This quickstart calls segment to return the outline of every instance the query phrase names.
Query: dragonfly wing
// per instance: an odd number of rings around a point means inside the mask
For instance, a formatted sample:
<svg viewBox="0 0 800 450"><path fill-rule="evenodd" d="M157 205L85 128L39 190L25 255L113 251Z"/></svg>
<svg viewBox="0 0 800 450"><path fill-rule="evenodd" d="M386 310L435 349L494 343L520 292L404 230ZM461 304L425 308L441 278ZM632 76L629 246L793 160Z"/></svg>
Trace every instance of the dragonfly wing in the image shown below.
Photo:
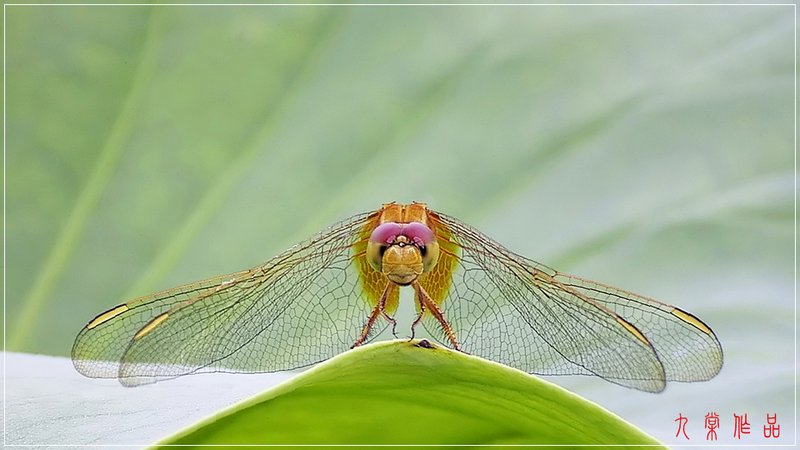
<svg viewBox="0 0 800 450"><path fill-rule="evenodd" d="M638 328L652 343L665 369L667 381L675 381L688 382L709 380L720 372L723 362L723 352L720 342L712 330L697 317L679 308L630 292L568 274L557 273L553 278L561 285L601 304L623 317Z"/></svg>
<svg viewBox="0 0 800 450"><path fill-rule="evenodd" d="M548 273L530 265L526 259L515 254L468 225L442 214L432 212L431 222L435 232L455 249L449 289L437 291L438 297L432 296L442 310L463 351L512 366L527 372L543 375L595 375L617 384L649 392L658 392L664 389L666 380L665 369L651 341L636 326L611 309L585 296L581 290L559 283L552 272ZM447 343L439 324L430 314L422 318L425 328L443 343ZM422 279L420 283L434 288L442 283L441 279Z"/></svg>
<svg viewBox="0 0 800 450"><path fill-rule="evenodd" d="M220 285L246 272L241 272L211 278L170 289L154 294L138 298L110 309L98 315L81 330L73 345L71 356L76 370L83 375L94 378L114 378L118 376L120 362L132 340L133 336L154 318L163 314L182 302L208 296Z"/></svg>
<svg viewBox="0 0 800 450"><path fill-rule="evenodd" d="M377 218L376 213L365 213L341 222L253 269L207 280L141 298L109 310L88 324L77 337L72 354L77 371L92 377L118 377L125 385L139 385L192 373L213 372L269 372L303 367L326 359L350 348L359 336L376 301L388 281L363 276L364 258L359 249ZM376 328L370 337L377 335L381 328Z"/></svg>

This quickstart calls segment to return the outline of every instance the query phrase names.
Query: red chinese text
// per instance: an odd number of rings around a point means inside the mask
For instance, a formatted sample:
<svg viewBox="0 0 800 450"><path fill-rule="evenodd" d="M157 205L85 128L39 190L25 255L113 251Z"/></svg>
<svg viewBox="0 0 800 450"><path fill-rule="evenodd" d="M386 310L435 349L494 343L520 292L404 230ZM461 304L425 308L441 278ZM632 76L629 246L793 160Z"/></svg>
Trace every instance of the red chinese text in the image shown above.
<svg viewBox="0 0 800 450"><path fill-rule="evenodd" d="M677 437L682 433L687 440L689 440L690 439L686 433L686 425L688 422L688 418L681 415L683 414L679 412L679 416L673 421L678 422L678 429L675 436Z"/></svg>
<svg viewBox="0 0 800 450"><path fill-rule="evenodd" d="M734 430L733 437L736 439L741 439L742 434L746 435L750 434L750 426L747 413L740 415L734 413Z"/></svg>
<svg viewBox="0 0 800 450"><path fill-rule="evenodd" d="M719 415L715 412L709 412L705 417L704 427L709 430L706 437L707 440L717 440L717 436L716 429L718 429L720 424Z"/></svg>
<svg viewBox="0 0 800 450"><path fill-rule="evenodd" d="M776 413L772 415L768 414L766 416L767 420L767 424L763 428L763 434L765 438L778 438L780 435L780 426L777 422L777 415Z"/></svg>

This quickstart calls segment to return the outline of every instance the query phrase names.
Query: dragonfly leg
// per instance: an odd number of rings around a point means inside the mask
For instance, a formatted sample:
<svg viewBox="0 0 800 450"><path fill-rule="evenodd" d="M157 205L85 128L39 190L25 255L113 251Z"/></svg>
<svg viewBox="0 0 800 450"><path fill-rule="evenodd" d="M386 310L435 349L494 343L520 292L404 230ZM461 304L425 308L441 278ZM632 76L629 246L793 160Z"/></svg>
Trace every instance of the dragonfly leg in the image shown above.
<svg viewBox="0 0 800 450"><path fill-rule="evenodd" d="M376 320L381 313L394 324L393 331L396 326L396 321L385 313L384 309L389 295L394 285L389 282L380 299L371 312L365 325L360 335L351 347L354 348L364 343L373 327Z"/></svg>
<svg viewBox="0 0 800 450"><path fill-rule="evenodd" d="M417 316L411 325L411 335L409 340L413 340L415 337L415 328L421 321L424 315L425 311L425 305L421 298L422 296L417 291L416 299L418 303L419 308L419 312Z"/></svg>
<svg viewBox="0 0 800 450"><path fill-rule="evenodd" d="M393 285L390 283L387 287L384 293L378 303L378 305L385 319L392 324L392 333L395 338L399 337L398 336L396 330L397 326L397 322L394 317L390 316L385 309L388 298L392 288L393 290Z"/></svg>
<svg viewBox="0 0 800 450"><path fill-rule="evenodd" d="M450 325L444 316L444 314L441 310L425 291L419 283L414 283L414 286L417 293L418 300L420 304L429 309L432 314L439 322L445 334L453 346L454 350L461 351L460 346Z"/></svg>
<svg viewBox="0 0 800 450"><path fill-rule="evenodd" d="M389 283L389 286L386 286L386 290L381 297L381 299L378 303L378 305L381 309L381 313L383 313L383 317L387 320L392 324L392 334L397 338L397 321L391 316L386 312L386 301L389 297L388 290L392 288L392 283Z"/></svg>
<svg viewBox="0 0 800 450"><path fill-rule="evenodd" d="M398 337L396 329L397 327L397 323L396 319L391 316L389 316L384 310L383 313L384 318L392 324L392 333L395 338L399 338Z"/></svg>

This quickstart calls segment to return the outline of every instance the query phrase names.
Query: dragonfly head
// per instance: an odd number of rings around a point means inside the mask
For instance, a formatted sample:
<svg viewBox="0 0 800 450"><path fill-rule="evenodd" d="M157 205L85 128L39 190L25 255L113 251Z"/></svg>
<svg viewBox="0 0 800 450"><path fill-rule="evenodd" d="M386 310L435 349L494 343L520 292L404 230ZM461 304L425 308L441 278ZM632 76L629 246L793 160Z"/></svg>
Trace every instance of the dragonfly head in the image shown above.
<svg viewBox="0 0 800 450"><path fill-rule="evenodd" d="M368 243L366 257L371 267L387 276L391 281L400 285L407 285L415 281L420 275L433 269L439 259L439 246L434 234L428 226L419 222L414 222L403 224L392 222L387 222L380 225L373 230Z"/></svg>

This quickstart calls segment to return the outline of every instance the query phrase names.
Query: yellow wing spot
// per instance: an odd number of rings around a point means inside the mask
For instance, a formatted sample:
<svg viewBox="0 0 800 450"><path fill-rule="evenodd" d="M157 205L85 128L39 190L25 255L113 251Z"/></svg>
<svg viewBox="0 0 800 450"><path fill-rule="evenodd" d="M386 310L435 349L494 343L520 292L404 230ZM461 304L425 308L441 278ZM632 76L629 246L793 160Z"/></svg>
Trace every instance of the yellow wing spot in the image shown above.
<svg viewBox="0 0 800 450"><path fill-rule="evenodd" d="M705 333L709 335L713 334L710 328L701 321L692 315L688 313L677 308L674 308L671 312L673 315L699 329Z"/></svg>
<svg viewBox="0 0 800 450"><path fill-rule="evenodd" d="M648 339L635 327L630 323L626 321L620 317L617 317L616 319L618 323L622 325L626 330L632 334L641 342L645 345L649 347L651 345Z"/></svg>
<svg viewBox="0 0 800 450"><path fill-rule="evenodd" d="M148 323L134 335L133 339L138 340L155 329L159 325L167 319L170 313L163 313L153 319Z"/></svg>
<svg viewBox="0 0 800 450"><path fill-rule="evenodd" d="M129 309L126 304L122 304L97 316L97 317L87 324L86 329L92 329L97 326L123 313Z"/></svg>

